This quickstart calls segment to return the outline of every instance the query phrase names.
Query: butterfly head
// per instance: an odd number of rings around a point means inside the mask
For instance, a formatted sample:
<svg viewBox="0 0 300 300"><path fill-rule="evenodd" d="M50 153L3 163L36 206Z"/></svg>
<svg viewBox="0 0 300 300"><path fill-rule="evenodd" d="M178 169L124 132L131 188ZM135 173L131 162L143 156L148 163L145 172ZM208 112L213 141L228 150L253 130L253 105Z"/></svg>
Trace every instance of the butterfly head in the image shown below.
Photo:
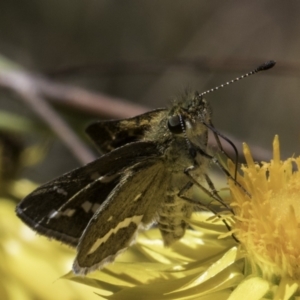
<svg viewBox="0 0 300 300"><path fill-rule="evenodd" d="M209 123L211 114L211 110L207 102L199 93L195 93L187 96L185 100L178 104L173 107L170 111L168 119L168 130L175 135L179 135L183 134L191 141L195 139L199 139L199 136L203 136L207 140L207 128L204 123Z"/></svg>

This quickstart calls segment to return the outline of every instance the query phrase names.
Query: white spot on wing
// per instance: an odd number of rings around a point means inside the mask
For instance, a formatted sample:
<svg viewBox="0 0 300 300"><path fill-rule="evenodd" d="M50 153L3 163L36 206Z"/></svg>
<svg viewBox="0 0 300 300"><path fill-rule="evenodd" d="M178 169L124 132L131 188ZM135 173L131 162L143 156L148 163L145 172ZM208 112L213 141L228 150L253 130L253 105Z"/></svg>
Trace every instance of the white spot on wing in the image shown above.
<svg viewBox="0 0 300 300"><path fill-rule="evenodd" d="M92 203L89 201L85 201L81 206L86 213L88 213L90 210L92 206Z"/></svg>
<svg viewBox="0 0 300 300"><path fill-rule="evenodd" d="M64 211L63 210L62 215L70 217L74 216L72 215L77 211L74 209L68 209Z"/></svg>
<svg viewBox="0 0 300 300"><path fill-rule="evenodd" d="M75 209L67 209L64 211L59 211L53 210L48 214L48 218L51 219L57 218L55 219L57 219L62 216L72 217L76 211Z"/></svg>
<svg viewBox="0 0 300 300"><path fill-rule="evenodd" d="M113 216L110 216L107 220L107 221L111 221L113 218Z"/></svg>
<svg viewBox="0 0 300 300"><path fill-rule="evenodd" d="M117 174L103 176L99 177L99 178L98 180L103 183L108 183L112 181L118 176L119 176L118 172Z"/></svg>
<svg viewBox="0 0 300 300"><path fill-rule="evenodd" d="M117 226L109 231L106 235L102 237L97 239L96 241L90 249L88 253L88 255L89 255L96 251L99 246L107 241L111 235L117 233L119 229L128 227L131 224L129 223L134 223L138 226L140 222L143 216L144 215L139 215L141 216L134 216L129 218L125 218L124 220L117 224Z"/></svg>
<svg viewBox="0 0 300 300"><path fill-rule="evenodd" d="M48 216L48 218L51 218L49 219L53 218L57 218L61 215L60 214L59 212L55 210L51 210Z"/></svg>
<svg viewBox="0 0 300 300"><path fill-rule="evenodd" d="M141 192L140 194L139 194L135 197L133 201L134 201L134 202L139 200L141 198L142 194Z"/></svg>
<svg viewBox="0 0 300 300"><path fill-rule="evenodd" d="M95 213L97 211L100 206L101 205L97 203L94 203L93 207L92 205L92 212Z"/></svg>
<svg viewBox="0 0 300 300"><path fill-rule="evenodd" d="M58 186L54 186L53 189L55 191L59 194L61 194L65 196L69 195L68 194L63 188L59 188Z"/></svg>

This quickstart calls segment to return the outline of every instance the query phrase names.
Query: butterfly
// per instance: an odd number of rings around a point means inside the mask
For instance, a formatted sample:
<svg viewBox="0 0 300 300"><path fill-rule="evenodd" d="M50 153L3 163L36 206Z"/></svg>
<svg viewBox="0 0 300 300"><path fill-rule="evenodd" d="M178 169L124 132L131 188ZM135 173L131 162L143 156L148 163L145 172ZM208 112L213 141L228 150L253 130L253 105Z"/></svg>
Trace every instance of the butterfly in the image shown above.
<svg viewBox="0 0 300 300"><path fill-rule="evenodd" d="M77 253L73 266L74 273L83 275L103 267L112 261L133 243L139 231L146 229L156 222L164 243L168 247L183 237L189 225L189 220L196 207L202 204L186 196L192 186L196 185L216 200L224 205L221 198L204 187L201 182L206 181L211 189L215 188L206 173L212 156L208 154L208 129L214 130L211 120L211 110L203 95L220 87L201 93L189 93L169 108L157 109L129 119L96 122L87 127L86 132L104 154L94 161L61 176L39 187L20 202L16 209L17 216L34 230L41 234L77 248ZM270 61L238 79L273 67L276 62Z"/></svg>

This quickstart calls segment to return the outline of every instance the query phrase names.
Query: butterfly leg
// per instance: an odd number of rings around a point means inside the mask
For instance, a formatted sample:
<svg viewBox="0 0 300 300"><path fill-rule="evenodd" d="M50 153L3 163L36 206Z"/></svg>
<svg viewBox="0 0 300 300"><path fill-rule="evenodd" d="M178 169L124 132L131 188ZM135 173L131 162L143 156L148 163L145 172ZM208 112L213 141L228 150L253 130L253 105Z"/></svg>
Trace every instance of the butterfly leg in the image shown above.
<svg viewBox="0 0 300 300"><path fill-rule="evenodd" d="M177 195L182 199L192 204L205 209L209 209L209 207L202 204L197 200L192 199L185 196L186 193L194 184L190 181L182 188L181 189Z"/></svg>
<svg viewBox="0 0 300 300"><path fill-rule="evenodd" d="M177 196L184 200L190 203L195 204L200 208L208 209L210 211L220 219L221 219L224 224L228 230L229 232L231 229L230 225L227 222L210 204L208 205L201 204L198 200L194 200L184 195L194 184L194 183L203 191L208 195L217 201L220 202L220 198L221 200L221 204L225 206L227 208L233 213L232 209L224 202L218 194L212 182L208 176L209 175L205 174L207 182L209 186L212 190L212 193L194 179L188 172L196 168L194 167L196 166L192 166L188 168L187 168L185 173L186 173L188 177L193 180L189 181L179 192ZM232 233L232 238L237 242L239 242L239 240ZM215 192L216 194L218 196L215 196Z"/></svg>
<svg viewBox="0 0 300 300"><path fill-rule="evenodd" d="M231 228L226 221L226 220L223 219L214 208L209 205L204 205L199 202L200 201L194 200L184 195L194 184L190 181L179 191L178 196L179 197L184 200L195 205L197 205L197 207L207 209L210 211L219 218L223 220L222 221L228 230L229 232L231 229ZM208 190L207 190L203 187L209 194L211 197L211 195ZM237 241L238 241L234 236L232 237Z"/></svg>
<svg viewBox="0 0 300 300"><path fill-rule="evenodd" d="M206 194L221 204L225 207L231 212L233 213L233 211L223 200L219 195L214 186L212 182L209 178L207 174L205 174L205 178L207 183L211 190L212 191L209 190L201 184L194 178L190 172L197 168L197 166L190 166L184 170L185 175L188 176L189 180L198 187Z"/></svg>
<svg viewBox="0 0 300 300"><path fill-rule="evenodd" d="M197 152L204 156L210 160L221 169L221 171L225 173L225 175L237 185L250 197L251 197L250 193L236 180L236 174L234 178L225 167L221 164L217 158L208 154L201 149L202 148L197 147L193 152ZM195 169L197 167L197 163L198 162L194 161L194 165L185 169L184 173L191 177L190 179L193 180L191 175L186 173L188 173L191 170ZM209 185L211 184L207 182L208 184ZM196 181L195 184L197 184ZM207 181L207 179L205 180Z"/></svg>
<svg viewBox="0 0 300 300"><path fill-rule="evenodd" d="M225 169L225 168L219 161L216 157L211 156L211 158L212 162L218 166L225 174L226 176L242 189L244 193L245 192L249 197L251 197L250 193L231 175L227 169Z"/></svg>

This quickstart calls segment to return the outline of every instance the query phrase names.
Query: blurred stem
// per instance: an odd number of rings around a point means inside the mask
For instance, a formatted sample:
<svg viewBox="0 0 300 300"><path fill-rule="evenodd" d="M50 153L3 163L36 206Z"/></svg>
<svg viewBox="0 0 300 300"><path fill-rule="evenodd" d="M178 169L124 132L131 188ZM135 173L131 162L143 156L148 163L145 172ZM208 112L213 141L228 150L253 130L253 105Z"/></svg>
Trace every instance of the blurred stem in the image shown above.
<svg viewBox="0 0 300 300"><path fill-rule="evenodd" d="M6 71L0 70L0 85L4 86L11 89L22 97L21 98L43 121L47 123L50 127L65 144L79 161L83 164L85 164L95 159L94 155L78 137L73 131L42 97L40 95L38 88L36 88L35 83L25 72L19 71Z"/></svg>

